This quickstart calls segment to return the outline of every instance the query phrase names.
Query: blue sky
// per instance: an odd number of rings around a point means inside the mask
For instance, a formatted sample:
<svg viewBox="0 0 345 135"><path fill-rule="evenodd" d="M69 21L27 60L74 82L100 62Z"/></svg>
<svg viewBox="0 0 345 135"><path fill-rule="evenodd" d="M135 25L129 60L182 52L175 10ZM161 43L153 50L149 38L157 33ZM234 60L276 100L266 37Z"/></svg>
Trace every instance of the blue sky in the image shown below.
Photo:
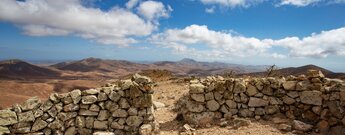
<svg viewBox="0 0 345 135"><path fill-rule="evenodd" d="M262 65L276 64L282 67L314 64L335 71L345 72L345 0L201 0L164 0L160 1L142 0L25 0L18 1L12 0L1 0L0 5L0 59L10 59L15 58L27 60L72 60L93 57L139 61L177 60L187 57L202 61L218 61L241 64Z"/></svg>

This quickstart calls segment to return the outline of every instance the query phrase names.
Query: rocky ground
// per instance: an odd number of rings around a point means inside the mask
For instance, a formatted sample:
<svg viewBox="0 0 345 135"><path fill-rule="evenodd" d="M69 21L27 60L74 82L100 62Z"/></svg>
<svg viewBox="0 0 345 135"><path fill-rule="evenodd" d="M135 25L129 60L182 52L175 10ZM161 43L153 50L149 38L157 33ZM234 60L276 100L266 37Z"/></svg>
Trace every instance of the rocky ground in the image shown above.
<svg viewBox="0 0 345 135"><path fill-rule="evenodd" d="M225 127L215 126L211 126L204 128L192 128L189 132L185 132L187 127L186 123L182 121L180 117L174 110L174 105L183 95L188 93L188 87L187 83L178 83L174 81L163 81L156 84L159 84L155 87L154 100L163 103L165 106L157 109L155 113L156 119L160 124L160 135L177 135L185 133L185 134L192 133L199 135L221 135L225 134L246 135L291 135L294 133L288 132L283 132L279 130L274 122L261 120L249 119L244 119L242 124L239 126L234 125L230 125Z"/></svg>

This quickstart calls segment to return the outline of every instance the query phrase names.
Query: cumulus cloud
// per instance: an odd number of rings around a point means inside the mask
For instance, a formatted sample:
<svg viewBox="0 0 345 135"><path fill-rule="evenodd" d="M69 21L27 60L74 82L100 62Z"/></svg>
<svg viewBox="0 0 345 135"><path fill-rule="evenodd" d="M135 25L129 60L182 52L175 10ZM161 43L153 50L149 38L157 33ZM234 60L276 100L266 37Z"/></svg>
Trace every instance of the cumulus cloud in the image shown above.
<svg viewBox="0 0 345 135"><path fill-rule="evenodd" d="M126 4L126 8L131 9L135 6L141 1L139 0L129 0Z"/></svg>
<svg viewBox="0 0 345 135"><path fill-rule="evenodd" d="M326 57L330 55L334 55L345 56L345 28L342 28L326 31L319 33L314 33L310 36L301 38L295 37L288 37L276 40L272 39L260 39L253 37L248 37L222 32L210 30L206 25L191 25L182 29L170 29L158 34L152 35L150 39L151 43L168 48L170 48L176 53L187 55L202 56L200 57L209 56L221 58L226 57L239 57L258 56L278 58L286 58L287 56L294 57ZM284 48L288 50L287 54L275 52L272 47ZM206 46L208 49L200 49L200 46Z"/></svg>
<svg viewBox="0 0 345 135"><path fill-rule="evenodd" d="M203 4L214 5L219 5L221 6L234 8L235 7L248 7L254 4L260 3L264 1L265 0L200 0Z"/></svg>
<svg viewBox="0 0 345 135"><path fill-rule="evenodd" d="M205 10L206 13L210 13L211 14L215 12L215 6L211 6L213 7L207 8Z"/></svg>
<svg viewBox="0 0 345 135"><path fill-rule="evenodd" d="M230 33L221 32L209 30L207 26L203 25L192 25L182 29L169 29L162 33L154 35L151 38L152 43L175 49L174 47L178 46L179 49L183 48L185 53L189 49L188 45L192 45L197 44L206 46L212 51L208 52L202 52L207 54L207 56L211 56L215 51L219 57L230 56L247 56L258 55L262 53L265 53L266 49L270 48L270 40L261 40L254 38L250 38L239 36L234 36Z"/></svg>
<svg viewBox="0 0 345 135"><path fill-rule="evenodd" d="M278 6L285 5L291 5L299 7L309 6L308 5L317 3L321 1L322 0L281 0L281 1L278 5Z"/></svg>
<svg viewBox="0 0 345 135"><path fill-rule="evenodd" d="M283 39L277 40L275 42L276 45L288 48L290 50L290 54L291 56L302 57L326 57L330 55L336 55L345 56L345 27L340 28L327 31L323 31L320 33L314 33L310 36L305 37L301 38L295 37L287 37Z"/></svg>
<svg viewBox="0 0 345 135"><path fill-rule="evenodd" d="M89 7L85 7L80 0L28 0L24 1L6 0L2 0L0 6L0 21L10 22L16 24L22 29L24 34L35 36L47 36L51 35L55 36L72 34L77 36L95 41L104 44L112 44L126 46L129 44L137 42L134 37L150 35L158 26L157 22L143 18L129 10L118 7L114 7L108 11L103 11L97 8ZM169 16L163 4L159 2L154 2L160 5L160 7L151 7L155 9L153 13L155 18ZM164 13L164 15L160 14Z"/></svg>
<svg viewBox="0 0 345 135"><path fill-rule="evenodd" d="M138 9L138 13L144 17L149 20L152 20L163 17L167 18L169 17L169 13L173 10L169 5L167 8L160 2L152 1L145 1L141 3L137 9Z"/></svg>

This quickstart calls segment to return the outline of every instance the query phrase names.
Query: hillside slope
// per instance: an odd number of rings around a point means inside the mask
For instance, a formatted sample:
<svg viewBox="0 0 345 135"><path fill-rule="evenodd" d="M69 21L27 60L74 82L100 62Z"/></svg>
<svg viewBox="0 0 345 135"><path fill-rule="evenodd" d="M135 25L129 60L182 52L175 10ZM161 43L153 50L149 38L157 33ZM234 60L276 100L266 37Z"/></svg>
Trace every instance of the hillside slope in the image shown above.
<svg viewBox="0 0 345 135"><path fill-rule="evenodd" d="M36 66L20 60L14 59L12 60L10 60L0 61L0 78L20 79L31 78L50 78L59 76L60 74L59 72L54 70L42 67Z"/></svg>

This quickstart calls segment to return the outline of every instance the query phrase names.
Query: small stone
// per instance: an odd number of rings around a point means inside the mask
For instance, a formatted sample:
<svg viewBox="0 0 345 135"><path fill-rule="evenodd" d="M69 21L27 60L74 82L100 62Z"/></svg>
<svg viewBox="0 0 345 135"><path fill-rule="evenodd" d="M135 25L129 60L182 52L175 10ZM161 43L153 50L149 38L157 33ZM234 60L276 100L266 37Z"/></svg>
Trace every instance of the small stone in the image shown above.
<svg viewBox="0 0 345 135"><path fill-rule="evenodd" d="M290 105L295 103L295 100L294 99L287 96L284 96L283 98L283 102L286 104Z"/></svg>
<svg viewBox="0 0 345 135"><path fill-rule="evenodd" d="M89 109L91 111L97 112L101 109L100 108L98 105L94 104L92 104Z"/></svg>
<svg viewBox="0 0 345 135"><path fill-rule="evenodd" d="M108 97L106 93L102 92L101 91L98 95L98 101L104 101L108 99Z"/></svg>
<svg viewBox="0 0 345 135"><path fill-rule="evenodd" d="M138 113L138 109L133 107L132 107L130 108L129 108L127 112L128 112L129 115L134 116L132 115L137 115Z"/></svg>
<svg viewBox="0 0 345 135"><path fill-rule="evenodd" d="M111 124L111 128L118 129L124 129L124 125L121 124L117 122L113 121Z"/></svg>
<svg viewBox="0 0 345 135"><path fill-rule="evenodd" d="M76 104L80 102L81 98L81 91L77 89L72 91L71 90L70 95L72 99L74 104Z"/></svg>
<svg viewBox="0 0 345 135"><path fill-rule="evenodd" d="M108 119L110 114L109 113L107 110L101 110L97 118L97 119L101 121L106 120Z"/></svg>
<svg viewBox="0 0 345 135"><path fill-rule="evenodd" d="M143 122L143 118L139 116L129 116L126 120L127 125L137 127L139 127L142 122Z"/></svg>
<svg viewBox="0 0 345 135"><path fill-rule="evenodd" d="M248 104L249 107L254 107L267 106L269 102L260 98L250 97Z"/></svg>
<svg viewBox="0 0 345 135"><path fill-rule="evenodd" d="M48 111L50 108L51 110L51 108L54 104L53 105L52 101L48 100L47 101L43 103L40 107L44 112Z"/></svg>
<svg viewBox="0 0 345 135"><path fill-rule="evenodd" d="M285 124L290 122L288 121L290 120L278 117L273 117L275 118L272 118L273 123L278 124L280 124L285 123Z"/></svg>
<svg viewBox="0 0 345 135"><path fill-rule="evenodd" d="M216 101L214 100L209 100L211 101L207 101L206 105L209 110L211 111L215 111L219 109L220 108L220 104Z"/></svg>
<svg viewBox="0 0 345 135"><path fill-rule="evenodd" d="M248 84L247 87L247 91L246 91L248 96L253 96L257 94L258 92L257 88L255 86Z"/></svg>
<svg viewBox="0 0 345 135"><path fill-rule="evenodd" d="M37 118L43 115L45 113L40 109L35 109L37 110L33 110L34 117Z"/></svg>
<svg viewBox="0 0 345 135"><path fill-rule="evenodd" d="M325 77L323 73L321 71L317 70L308 70L307 75L308 78L324 78Z"/></svg>
<svg viewBox="0 0 345 135"><path fill-rule="evenodd" d="M191 98L196 101L199 102L204 102L205 100L204 94L191 94Z"/></svg>
<svg viewBox="0 0 345 135"><path fill-rule="evenodd" d="M205 86L199 83L195 84L190 84L189 93L192 94L204 93Z"/></svg>
<svg viewBox="0 0 345 135"><path fill-rule="evenodd" d="M63 122L57 119L52 122L53 123L48 124L48 127L55 130L62 130L64 128L63 123Z"/></svg>
<svg viewBox="0 0 345 135"><path fill-rule="evenodd" d="M93 135L116 135L114 133L110 132L102 132L98 131L98 132L93 133Z"/></svg>
<svg viewBox="0 0 345 135"><path fill-rule="evenodd" d="M130 105L127 100L128 99L122 98L120 99L118 105L119 103L120 108L124 108L125 109L130 107Z"/></svg>
<svg viewBox="0 0 345 135"><path fill-rule="evenodd" d="M325 134L329 132L329 127L330 129L329 123L325 120L320 121L317 125L317 128L321 131L319 132Z"/></svg>
<svg viewBox="0 0 345 135"><path fill-rule="evenodd" d="M0 126L0 134L10 134L10 129L9 131L8 127L4 127Z"/></svg>
<svg viewBox="0 0 345 135"><path fill-rule="evenodd" d="M36 119L36 120L33 125L31 129L31 131L35 132L41 130L47 126L49 124L47 122L41 119Z"/></svg>
<svg viewBox="0 0 345 135"><path fill-rule="evenodd" d="M205 99L206 101L213 100L214 99L214 95L213 92L209 92L205 94Z"/></svg>
<svg viewBox="0 0 345 135"><path fill-rule="evenodd" d="M53 103L57 103L60 102L59 97L58 99L58 94L56 93L54 93L50 95L49 98Z"/></svg>
<svg viewBox="0 0 345 135"><path fill-rule="evenodd" d="M283 86L285 90L296 90L296 87L297 81L287 81L283 83Z"/></svg>
<svg viewBox="0 0 345 135"><path fill-rule="evenodd" d="M254 112L253 112L248 109L240 109L239 111L239 115L243 117L253 117L254 116Z"/></svg>
<svg viewBox="0 0 345 135"><path fill-rule="evenodd" d="M17 120L17 116L15 112L8 110L0 110L0 126L5 126L14 124L18 122Z"/></svg>
<svg viewBox="0 0 345 135"><path fill-rule="evenodd" d="M71 103L69 104L64 106L63 108L65 112L75 111L79 110L79 105Z"/></svg>
<svg viewBox="0 0 345 135"><path fill-rule="evenodd" d="M108 129L108 124L107 126L108 121L96 121L98 120L94 121L94 125L93 123L94 127L94 129L104 130Z"/></svg>
<svg viewBox="0 0 345 135"><path fill-rule="evenodd" d="M82 95L95 95L99 93L99 91L95 89L90 89L82 91Z"/></svg>
<svg viewBox="0 0 345 135"><path fill-rule="evenodd" d="M226 100L225 104L226 102L226 106L227 104L229 108L232 109L233 109L237 108L237 103L232 100Z"/></svg>
<svg viewBox="0 0 345 135"><path fill-rule="evenodd" d="M63 135L74 135L78 132L77 131L75 127L69 127L65 132L65 134Z"/></svg>
<svg viewBox="0 0 345 135"><path fill-rule="evenodd" d="M98 112L90 111L91 110L80 109L79 111L79 115L84 116L97 116L98 114Z"/></svg>
<svg viewBox="0 0 345 135"><path fill-rule="evenodd" d="M112 114L113 117L127 117L128 115L127 111L122 109L119 109L115 110Z"/></svg>
<svg viewBox="0 0 345 135"><path fill-rule="evenodd" d="M37 97L33 97L31 98L26 101L25 102L22 106L22 110L25 111L34 109L38 108L41 104L41 102L39 98Z"/></svg>
<svg viewBox="0 0 345 135"><path fill-rule="evenodd" d="M279 130L287 132L287 131L291 131L292 128L291 125L285 124L279 124L278 127Z"/></svg>
<svg viewBox="0 0 345 135"><path fill-rule="evenodd" d="M76 122L75 122L77 127L81 128L85 127L85 123L86 123L85 117L81 116L77 116L76 118Z"/></svg>
<svg viewBox="0 0 345 135"><path fill-rule="evenodd" d="M323 94L319 91L305 91L301 92L300 98L302 103L314 105L320 105L318 106L322 105L322 99L321 94Z"/></svg>
<svg viewBox="0 0 345 135"><path fill-rule="evenodd" d="M166 107L165 106L165 104L160 102L154 101L153 100L153 105L155 109L162 108Z"/></svg>
<svg viewBox="0 0 345 135"><path fill-rule="evenodd" d="M94 117L86 117L85 122L85 127L91 129L92 129L94 125L93 126L95 119Z"/></svg>
<svg viewBox="0 0 345 135"><path fill-rule="evenodd" d="M18 121L21 122L28 122L36 120L35 119L35 118L32 111L26 111L28 112L18 113Z"/></svg>
<svg viewBox="0 0 345 135"><path fill-rule="evenodd" d="M81 102L82 100L82 104L92 104L96 102L97 101L97 97L94 95L90 95L86 96L83 96Z"/></svg>
<svg viewBox="0 0 345 135"><path fill-rule="evenodd" d="M288 96L292 98L296 98L300 96L299 95L297 91L291 91L287 93Z"/></svg>
<svg viewBox="0 0 345 135"><path fill-rule="evenodd" d="M306 81L301 81L296 84L296 90L298 91L302 91L310 89L309 88L310 85L311 87L311 83L309 81L305 80Z"/></svg>
<svg viewBox="0 0 345 135"><path fill-rule="evenodd" d="M147 84L152 83L152 81L149 77L143 76L139 74L137 74L137 73L132 76L132 81L133 81L139 84Z"/></svg>
<svg viewBox="0 0 345 135"><path fill-rule="evenodd" d="M293 121L292 125L293 129L301 131L305 131L303 132L311 130L313 126L309 124L307 124L303 122L297 120L293 120Z"/></svg>
<svg viewBox="0 0 345 135"><path fill-rule="evenodd" d="M109 96L109 97L112 101L117 102L120 100L121 96L118 92L112 91Z"/></svg>
<svg viewBox="0 0 345 135"><path fill-rule="evenodd" d="M189 111L194 112L202 112L205 108L202 104L191 101L187 101L186 106Z"/></svg>
<svg viewBox="0 0 345 135"><path fill-rule="evenodd" d="M142 135L152 135L153 134L152 131L153 133L153 129L151 125L151 124L143 124L139 129L139 134Z"/></svg>

